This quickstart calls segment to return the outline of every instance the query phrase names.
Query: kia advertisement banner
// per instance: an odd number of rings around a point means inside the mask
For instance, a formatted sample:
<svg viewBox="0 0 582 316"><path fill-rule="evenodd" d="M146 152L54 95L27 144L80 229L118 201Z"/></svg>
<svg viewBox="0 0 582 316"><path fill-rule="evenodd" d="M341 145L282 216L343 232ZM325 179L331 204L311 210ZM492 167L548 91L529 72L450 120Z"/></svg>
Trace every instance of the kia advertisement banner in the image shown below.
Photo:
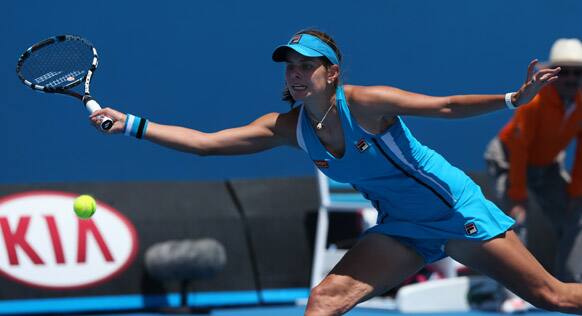
<svg viewBox="0 0 582 316"><path fill-rule="evenodd" d="M0 314L67 313L118 310L131 310L181 306L181 290L188 294L187 305L200 307L290 302L307 297L317 210L319 205L315 177L201 182L143 182L75 183L0 185ZM225 248L226 262L219 272L211 278L191 279L186 283L156 279L148 272L144 255L153 247L169 241L194 241L212 238ZM90 194L96 199L97 210L90 219L78 219L73 209L73 199L82 194Z"/></svg>
<svg viewBox="0 0 582 316"><path fill-rule="evenodd" d="M29 191L22 193L8 195L0 199L0 258L0 272L4 277L29 286L50 289L76 289L93 286L111 279L122 272L133 263L138 249L138 237L134 225L118 211L104 202L97 201L99 211L91 219L79 219L71 209L76 194L59 191Z"/></svg>
<svg viewBox="0 0 582 316"><path fill-rule="evenodd" d="M72 183L54 184L0 185L0 314L47 312L53 313L113 309L137 309L179 305L180 283L159 281L150 276L144 264L144 254L151 246L171 240L195 240L212 237L225 247L227 258L226 266L212 279L191 280L186 291L192 295L198 295L192 301L199 305L216 304L220 305L258 303L257 287L254 280L249 250L240 213L224 182L127 182L123 183ZM82 194L90 194L97 200L97 210L90 219L78 219L73 210L73 199Z"/></svg>

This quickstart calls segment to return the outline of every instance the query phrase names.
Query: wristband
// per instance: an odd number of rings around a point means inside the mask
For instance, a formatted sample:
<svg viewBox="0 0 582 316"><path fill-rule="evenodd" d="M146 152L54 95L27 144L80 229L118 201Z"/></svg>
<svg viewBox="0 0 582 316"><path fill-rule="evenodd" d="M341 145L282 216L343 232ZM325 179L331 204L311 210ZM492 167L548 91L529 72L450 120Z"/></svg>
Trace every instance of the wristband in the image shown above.
<svg viewBox="0 0 582 316"><path fill-rule="evenodd" d="M141 139L145 135L149 122L147 119L132 115L128 113L126 117L125 125L123 134L127 136L132 136Z"/></svg>
<svg viewBox="0 0 582 316"><path fill-rule="evenodd" d="M508 108L512 110L516 109L517 108L512 102L512 97L515 93L514 92L510 92L505 94L505 103L507 107Z"/></svg>

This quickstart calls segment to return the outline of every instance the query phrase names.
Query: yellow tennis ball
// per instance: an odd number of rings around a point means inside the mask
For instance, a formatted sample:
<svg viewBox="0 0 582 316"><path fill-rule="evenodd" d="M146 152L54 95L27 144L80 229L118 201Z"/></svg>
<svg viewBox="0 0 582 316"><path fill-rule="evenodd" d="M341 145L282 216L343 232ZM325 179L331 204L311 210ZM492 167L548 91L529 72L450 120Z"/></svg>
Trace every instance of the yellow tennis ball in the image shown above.
<svg viewBox="0 0 582 316"><path fill-rule="evenodd" d="M76 214L79 218L86 219L91 217L95 213L96 209L96 201L92 196L88 195L79 195L74 201L73 208Z"/></svg>

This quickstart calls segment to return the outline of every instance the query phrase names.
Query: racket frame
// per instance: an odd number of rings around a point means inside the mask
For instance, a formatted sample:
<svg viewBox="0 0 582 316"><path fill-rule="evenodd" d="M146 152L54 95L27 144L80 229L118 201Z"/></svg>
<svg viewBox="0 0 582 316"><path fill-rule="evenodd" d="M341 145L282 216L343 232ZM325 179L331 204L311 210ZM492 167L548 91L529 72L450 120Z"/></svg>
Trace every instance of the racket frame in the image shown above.
<svg viewBox="0 0 582 316"><path fill-rule="evenodd" d="M94 73L97 68L99 59L96 49L91 42L79 36L66 34L50 37L33 45L23 52L19 58L16 69L17 74L22 83L34 90L46 93L52 93L70 95L82 101L89 112L93 112L101 108L99 104L90 96L90 83ZM86 45L91 48L93 55L92 63L87 72L83 77L77 78L73 81L62 87L54 87L39 85L31 82L22 75L21 70L24 63L34 52L46 46L60 42L77 40L82 42ZM101 130L109 130L114 123L110 118L103 116L100 125ZM70 89L77 86L84 81L84 95Z"/></svg>

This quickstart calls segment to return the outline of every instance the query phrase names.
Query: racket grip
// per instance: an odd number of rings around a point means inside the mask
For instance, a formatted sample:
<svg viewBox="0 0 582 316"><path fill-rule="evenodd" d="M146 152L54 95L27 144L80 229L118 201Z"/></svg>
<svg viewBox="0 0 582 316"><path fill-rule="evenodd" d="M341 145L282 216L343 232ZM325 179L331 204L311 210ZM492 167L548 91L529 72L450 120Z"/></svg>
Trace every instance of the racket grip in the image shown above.
<svg viewBox="0 0 582 316"><path fill-rule="evenodd" d="M89 96L85 96L83 99L84 104L87 110L91 113L95 112L97 110L101 109L101 107L96 100ZM101 118L100 127L101 130L106 131L110 129L113 125L113 120L110 118L106 116L102 116Z"/></svg>

